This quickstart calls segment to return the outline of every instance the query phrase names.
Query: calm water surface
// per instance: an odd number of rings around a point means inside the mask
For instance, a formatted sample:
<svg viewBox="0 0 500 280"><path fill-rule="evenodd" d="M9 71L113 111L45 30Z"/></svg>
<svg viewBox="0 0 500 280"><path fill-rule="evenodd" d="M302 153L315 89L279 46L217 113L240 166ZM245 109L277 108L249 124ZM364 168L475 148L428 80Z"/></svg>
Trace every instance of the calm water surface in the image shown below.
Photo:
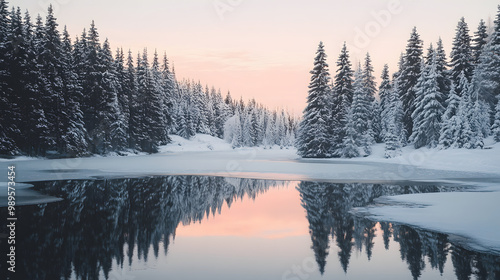
<svg viewBox="0 0 500 280"><path fill-rule="evenodd" d="M16 274L6 274L6 255L1 256L1 279L52 279L218 279L446 279L500 279L500 256L471 251L452 243L447 235L390 223L373 221L348 213L352 208L371 204L375 198L386 195L451 191L460 191L461 187L428 185L337 184L310 182L289 182L198 176L170 176L127 179L60 181L34 183L34 188L43 194L61 198L58 202L18 207L16 234ZM7 251L6 238L0 238L3 253ZM0 208L1 217L7 217L6 208ZM0 231L7 232L5 224Z"/></svg>

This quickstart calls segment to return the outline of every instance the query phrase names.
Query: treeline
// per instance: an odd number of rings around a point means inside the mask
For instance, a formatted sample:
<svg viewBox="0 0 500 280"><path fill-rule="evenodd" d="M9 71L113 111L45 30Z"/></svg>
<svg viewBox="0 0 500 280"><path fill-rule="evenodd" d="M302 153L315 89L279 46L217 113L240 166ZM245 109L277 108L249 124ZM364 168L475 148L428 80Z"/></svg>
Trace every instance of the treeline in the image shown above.
<svg viewBox="0 0 500 280"><path fill-rule="evenodd" d="M39 15L33 23L29 13L22 14L20 8L12 8L9 13L7 1L0 1L0 155L13 155L71 157L127 151L153 153L158 151L158 147L170 142L169 134L178 134L187 138L197 133L205 133L232 141L234 147L265 144L287 146L293 142L297 120L284 111L271 111L253 100L246 103L233 101L230 93L223 99L220 91L204 89L199 82L178 82L165 53L161 58L155 50L152 62L146 49L136 56L119 48L113 53L107 39L101 44L97 27L93 24L72 42L65 26L61 35L51 6L44 21ZM238 119L240 127L234 126ZM287 134L291 140L285 141ZM231 124L225 123L232 118Z"/></svg>
<svg viewBox="0 0 500 280"><path fill-rule="evenodd" d="M322 41L316 53L309 91L308 102L299 130L297 145L299 154L304 157L352 157L370 155L373 143L386 143L386 157L393 157L399 155L403 146L410 144L417 148L425 147L454 148L482 148L486 137L493 135L496 141L500 141L500 106L498 100L500 93L500 12L498 12L493 30L489 31L482 19L472 38L467 24L463 17L458 23L449 61L440 38L436 45L430 44L424 56L423 42L415 28L413 29L405 51L401 56L398 70L391 76L387 65L384 66L378 91L379 100L374 99L377 92L369 53L362 65L358 65L355 72L349 60L349 54L345 44L337 62L337 71L332 83Z"/></svg>
<svg viewBox="0 0 500 280"><path fill-rule="evenodd" d="M271 111L253 99L246 103L242 100L234 100L229 91L223 100L221 92L212 87L211 89L193 81L183 81L178 83L172 100L174 101L172 133L188 138L197 133L202 133L225 139L235 148L244 146L251 147L258 146L271 147L275 145L282 147L289 147L294 145L296 131L300 120L284 109Z"/></svg>

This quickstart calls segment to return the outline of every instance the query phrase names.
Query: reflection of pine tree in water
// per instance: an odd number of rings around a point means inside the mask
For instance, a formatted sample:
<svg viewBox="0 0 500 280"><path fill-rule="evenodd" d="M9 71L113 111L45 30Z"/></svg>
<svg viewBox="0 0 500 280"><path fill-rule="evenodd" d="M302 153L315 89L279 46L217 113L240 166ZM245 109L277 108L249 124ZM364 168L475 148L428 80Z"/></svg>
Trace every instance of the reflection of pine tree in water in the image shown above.
<svg viewBox="0 0 500 280"><path fill-rule="evenodd" d="M395 240L399 242L400 248L401 258L407 262L411 273L414 279L418 279L425 267L424 257L422 249L422 243L419 235L416 231L409 227L405 226L401 226L398 231L397 240L395 236Z"/></svg>
<svg viewBox="0 0 500 280"><path fill-rule="evenodd" d="M469 251L459 247L453 247L452 256L452 260L455 272L456 275L458 280L468 280L472 274L472 266L471 268L473 254Z"/></svg>
<svg viewBox="0 0 500 280"><path fill-rule="evenodd" d="M332 239L336 240L339 260L343 270L347 273L353 246L361 252L364 246L369 261L372 254L377 223L360 217L353 216L348 212L354 207L361 207L373 202L376 197L402 194L453 191L460 189L455 187L430 186L411 186L364 184L340 184L305 182L301 182L297 188L301 195L302 204L306 211L309 223L313 250L321 273L325 271L326 260L330 247L328 234L332 234ZM389 250L390 237L400 244L401 260L408 262L408 267L414 279L418 279L425 267L425 258L427 257L431 267L443 273L444 267L451 246L446 235L413 229L407 226L399 226L381 221L380 228L383 233L384 247ZM478 278L483 279L493 279L500 268L500 257L476 253L477 261L473 262L476 267ZM459 256L455 254L454 264L460 261L466 261L467 256L463 254ZM466 271L455 270L460 279L459 273L467 275ZM486 274L489 278L484 278Z"/></svg>
<svg viewBox="0 0 500 280"><path fill-rule="evenodd" d="M243 179L228 179L217 177L176 176L129 179L45 182L35 184L36 188L50 195L65 198L60 202L19 208L19 214L24 220L18 224L18 239L23 241L17 248L19 255L19 269L13 279L69 279L73 269L77 279L98 279L101 270L107 279L114 262L123 267L126 253L130 266L135 255L146 262L152 248L155 257L159 256L161 242L166 255L170 239L175 237L175 230L180 223L187 224L201 221L210 214L214 215L220 212L224 203L231 204L235 199L252 198L268 190L271 186L284 185L284 182ZM128 250L124 252L126 243Z"/></svg>
<svg viewBox="0 0 500 280"><path fill-rule="evenodd" d="M214 177L172 176L130 179L45 182L36 184L37 188L50 195L65 198L60 202L18 208L18 215L23 217L16 226L17 239L24 241L16 246L17 270L14 279L69 279L74 272L77 279L96 279L101 271L107 278L114 262L122 268L127 255L130 266L134 258L147 259L151 251L157 258L162 245L165 255L179 223L187 224L201 221L219 213L226 202L229 207L234 201L247 197L252 199L272 187L286 184L272 181L241 179L229 179ZM321 274L325 271L326 261L330 248L330 235L336 242L340 263L346 274L354 245L360 251L364 245L367 256L371 257L376 222L348 214L351 208L366 205L381 195L394 195L402 193L444 191L443 187L427 186L394 186L355 184L336 184L301 182L298 187L310 226L312 245ZM388 223L380 223L385 247L389 249L391 235L400 243L402 259L407 262L413 276L418 278L423 268L423 261L427 255L431 267L442 272L450 251L458 279L464 279L474 274L479 279L497 279L500 275L500 257L486 254L473 253L449 244L446 235L417 230ZM5 214L5 208L0 208L0 214ZM4 254L0 258L3 263Z"/></svg>

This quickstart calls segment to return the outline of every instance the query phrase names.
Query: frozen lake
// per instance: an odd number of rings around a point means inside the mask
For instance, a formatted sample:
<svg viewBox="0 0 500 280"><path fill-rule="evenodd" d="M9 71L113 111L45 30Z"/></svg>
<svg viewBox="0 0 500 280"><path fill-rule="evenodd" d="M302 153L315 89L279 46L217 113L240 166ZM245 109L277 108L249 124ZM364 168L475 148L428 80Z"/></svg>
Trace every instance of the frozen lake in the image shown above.
<svg viewBox="0 0 500 280"><path fill-rule="evenodd" d="M495 251L473 249L466 241L452 235L372 218L368 219L352 210L371 205L380 197L391 197L395 195L470 191L469 187L461 185L405 182L396 184L338 183L303 181L279 181L203 176L152 176L140 178L122 179L72 180L33 182L34 189L50 199L44 203L17 207L17 271L12 279L366 279L500 279L500 255ZM6 217L6 208L0 208L1 216ZM5 253L1 257L4 264Z"/></svg>

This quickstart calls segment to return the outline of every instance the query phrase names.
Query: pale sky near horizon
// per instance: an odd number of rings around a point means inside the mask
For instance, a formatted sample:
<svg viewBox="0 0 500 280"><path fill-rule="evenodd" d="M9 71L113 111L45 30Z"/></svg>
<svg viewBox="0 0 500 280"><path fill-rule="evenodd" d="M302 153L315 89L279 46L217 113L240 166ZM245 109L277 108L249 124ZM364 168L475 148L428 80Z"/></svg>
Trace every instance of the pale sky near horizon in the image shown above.
<svg viewBox="0 0 500 280"><path fill-rule="evenodd" d="M243 96L245 101L253 97L271 108L284 107L300 114L305 105L313 61L319 40L324 42L332 77L336 70L336 61L343 43L347 43L353 65L363 60L366 52L370 52L375 70L375 77L379 77L384 64L388 62L391 74L396 69L399 56L404 50L412 28L416 26L426 48L441 36L448 56L458 20L464 16L473 36L480 19L493 23L500 1L486 0L358 0L354 1L326 0L295 1L287 0L168 0L118 1L86 0L11 0L8 7L19 6L24 12L27 8L34 19L37 13L44 15L48 6L52 2L61 31L65 24L73 39L89 26L94 19L102 41L108 38L114 51L118 46L136 53L146 47L151 55L156 48L161 55L164 51L174 65L178 79L189 78L221 89L224 95L229 89L234 99Z"/></svg>

